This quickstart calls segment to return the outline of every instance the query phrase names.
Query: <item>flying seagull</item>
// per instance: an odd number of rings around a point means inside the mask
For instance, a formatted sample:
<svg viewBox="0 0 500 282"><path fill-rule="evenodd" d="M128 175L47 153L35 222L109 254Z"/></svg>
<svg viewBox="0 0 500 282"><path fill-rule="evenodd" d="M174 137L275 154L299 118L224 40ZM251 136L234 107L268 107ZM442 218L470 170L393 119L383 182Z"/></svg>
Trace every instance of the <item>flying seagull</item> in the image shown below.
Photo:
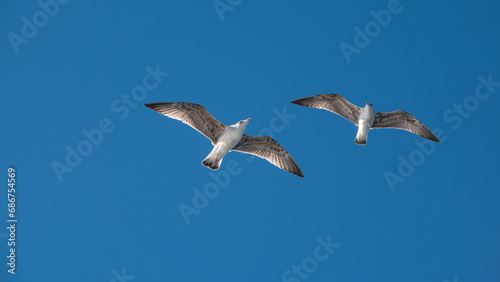
<svg viewBox="0 0 500 282"><path fill-rule="evenodd" d="M369 130L373 128L394 128L408 131L420 136L436 142L440 142L438 138L424 125L418 120L406 112L402 111L386 112L380 112L374 111L371 103L367 102L364 108L361 108L352 104L339 94L323 94L312 96L295 100L290 102L298 105L320 109L324 109L337 114L352 122L359 128L354 142L361 145L365 145L366 143Z"/></svg>
<svg viewBox="0 0 500 282"><path fill-rule="evenodd" d="M300 177L304 176L297 164L285 149L273 139L267 136L255 136L243 134L248 123L251 119L242 120L235 124L230 126L226 126L213 117L203 106L197 104L181 102L162 102L158 103L149 103L144 105L168 117L179 120L192 127L205 136L210 139L214 147L210 153L202 162L203 165L213 170L218 170L225 155L231 151L236 151L251 154L267 160L276 166Z"/></svg>

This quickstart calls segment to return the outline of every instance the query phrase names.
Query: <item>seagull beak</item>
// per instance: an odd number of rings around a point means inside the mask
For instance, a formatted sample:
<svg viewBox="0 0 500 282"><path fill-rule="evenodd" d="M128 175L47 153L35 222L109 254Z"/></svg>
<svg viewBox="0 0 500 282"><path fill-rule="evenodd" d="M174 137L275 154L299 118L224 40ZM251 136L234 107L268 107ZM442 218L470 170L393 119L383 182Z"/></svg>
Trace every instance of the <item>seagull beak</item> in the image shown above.
<svg viewBox="0 0 500 282"><path fill-rule="evenodd" d="M249 122L252 118L249 118L245 121Z"/></svg>

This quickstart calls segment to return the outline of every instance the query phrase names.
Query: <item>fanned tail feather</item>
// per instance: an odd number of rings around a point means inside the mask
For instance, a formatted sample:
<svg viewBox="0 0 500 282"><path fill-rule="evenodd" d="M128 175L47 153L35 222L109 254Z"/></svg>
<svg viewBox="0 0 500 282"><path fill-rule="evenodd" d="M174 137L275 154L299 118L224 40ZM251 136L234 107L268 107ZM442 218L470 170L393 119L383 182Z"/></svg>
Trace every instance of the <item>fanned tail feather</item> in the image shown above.
<svg viewBox="0 0 500 282"><path fill-rule="evenodd" d="M203 165L213 170L218 170L222 161L223 158L221 158L217 160L217 155L216 150L214 150L202 161L202 165Z"/></svg>
<svg viewBox="0 0 500 282"><path fill-rule="evenodd" d="M364 139L356 137L354 142L357 144L362 145L366 145L367 138L365 137Z"/></svg>

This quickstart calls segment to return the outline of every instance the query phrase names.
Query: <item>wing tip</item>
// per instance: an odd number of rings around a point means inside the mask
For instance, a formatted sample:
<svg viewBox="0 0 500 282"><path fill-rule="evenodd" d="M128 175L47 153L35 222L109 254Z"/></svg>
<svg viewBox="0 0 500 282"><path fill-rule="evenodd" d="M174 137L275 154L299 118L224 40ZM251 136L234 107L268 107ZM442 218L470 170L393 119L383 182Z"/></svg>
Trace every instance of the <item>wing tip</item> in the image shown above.
<svg viewBox="0 0 500 282"><path fill-rule="evenodd" d="M285 168L280 168L288 172L301 178L304 178L304 175L298 166L294 167L296 168L289 169Z"/></svg>
<svg viewBox="0 0 500 282"><path fill-rule="evenodd" d="M429 140L439 143L441 142L437 137L431 130L421 123L421 125L425 128L427 132L421 136Z"/></svg>
<svg viewBox="0 0 500 282"><path fill-rule="evenodd" d="M288 152L287 151L288 156L291 161L289 164L290 166L287 168L285 170L301 178L304 178L304 174L303 173L298 165ZM282 169L284 169L283 167Z"/></svg>
<svg viewBox="0 0 500 282"><path fill-rule="evenodd" d="M441 142L433 133L432 136L426 137L424 137L432 141L439 143Z"/></svg>
<svg viewBox="0 0 500 282"><path fill-rule="evenodd" d="M308 107L312 107L310 104L311 101L315 99L316 99L322 95L313 95L315 96L310 96L301 98L291 101L290 102L290 103L302 106Z"/></svg>
<svg viewBox="0 0 500 282"><path fill-rule="evenodd" d="M292 101L290 101L290 103L298 105L302 105L301 106L304 104L300 103L305 99L307 98L300 98Z"/></svg>
<svg viewBox="0 0 500 282"><path fill-rule="evenodd" d="M151 103L146 103L143 105L149 108L154 110L156 108L160 106L174 105L178 103L176 102L155 102Z"/></svg>
<svg viewBox="0 0 500 282"><path fill-rule="evenodd" d="M308 100L318 99L325 100L325 98L342 97L342 95L338 94L317 94L319 95L315 95L301 98L291 101L291 103L304 106L304 102L308 102L306 101Z"/></svg>

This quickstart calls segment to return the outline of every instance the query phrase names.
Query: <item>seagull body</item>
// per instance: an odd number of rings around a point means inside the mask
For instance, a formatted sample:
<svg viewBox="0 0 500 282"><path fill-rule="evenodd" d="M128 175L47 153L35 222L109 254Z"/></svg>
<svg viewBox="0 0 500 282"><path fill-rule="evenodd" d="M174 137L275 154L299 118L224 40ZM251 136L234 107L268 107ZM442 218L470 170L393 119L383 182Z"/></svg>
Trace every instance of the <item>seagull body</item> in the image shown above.
<svg viewBox="0 0 500 282"><path fill-rule="evenodd" d="M232 151L236 151L251 154L267 160L278 167L294 174L300 177L304 176L297 164L285 149L273 139L267 136L253 136L244 134L247 125L251 118L240 121L234 125L228 126L221 123L210 114L203 106L191 103L177 102L165 102L163 103L153 103L145 104L145 106L158 112L168 117L179 120L189 125L204 135L211 140L214 146L211 152L202 162L203 165L213 170L218 170L225 155Z"/></svg>
<svg viewBox="0 0 500 282"><path fill-rule="evenodd" d="M248 117L248 119L237 123L237 124L226 127L226 128L222 134L209 155L202 162L203 165L215 170L219 168L222 161L223 157L233 149L238 143L241 139L248 123L252 119Z"/></svg>
<svg viewBox="0 0 500 282"><path fill-rule="evenodd" d="M355 143L365 145L366 143L367 138L369 130L372 128L375 118L375 112L371 104L367 103L366 105L361 111L358 122L358 131L355 139Z"/></svg>
<svg viewBox="0 0 500 282"><path fill-rule="evenodd" d="M402 111L386 112L380 112L374 111L372 104L367 102L364 108L361 108L352 104L339 94L323 94L312 96L295 100L291 102L298 105L320 109L324 109L337 114L352 122L359 128L355 139L355 143L362 145L366 144L368 133L371 128L392 128L405 130L420 136L436 142L440 142L438 138L424 125L418 120L406 112Z"/></svg>

